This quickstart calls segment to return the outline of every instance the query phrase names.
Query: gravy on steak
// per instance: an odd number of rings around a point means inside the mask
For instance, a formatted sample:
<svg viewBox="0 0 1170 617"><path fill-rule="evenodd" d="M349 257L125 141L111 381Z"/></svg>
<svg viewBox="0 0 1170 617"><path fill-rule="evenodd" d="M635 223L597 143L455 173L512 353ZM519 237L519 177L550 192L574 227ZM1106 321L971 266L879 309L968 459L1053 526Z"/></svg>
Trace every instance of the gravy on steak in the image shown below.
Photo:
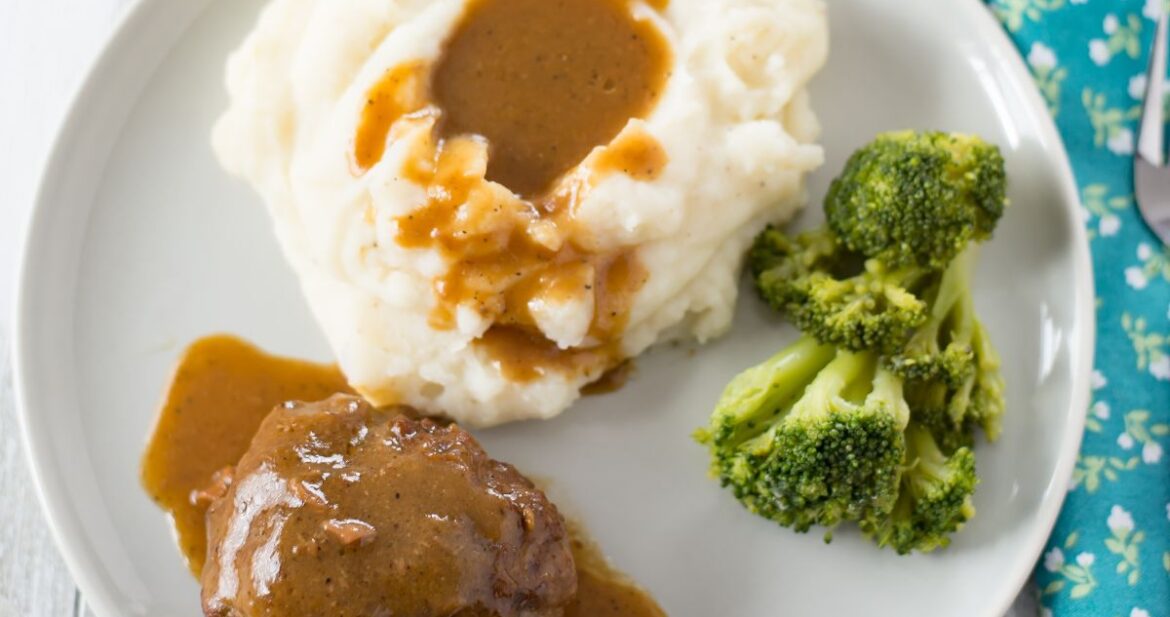
<svg viewBox="0 0 1170 617"><path fill-rule="evenodd" d="M318 403L284 403L265 419L235 471L230 489L208 511L210 547L202 578L204 613L216 617L276 617L412 615L495 615L556 616L576 592L577 578L564 520L540 490L509 465L490 459L471 435L455 425L442 426L429 419L413 420L392 410L378 411L354 396L338 395Z"/></svg>
<svg viewBox="0 0 1170 617"><path fill-rule="evenodd" d="M421 612L393 612L421 616L502 617L557 614L551 605L562 601L564 617L661 617L665 614L647 594L611 567L585 536L571 527L567 536L556 508L516 470L487 458L472 437L460 429L398 415L404 409L377 411L354 398L336 397L323 403L283 405L283 401L323 399L347 389L337 368L270 356L238 338L218 336L197 341L184 353L170 385L143 462L143 486L174 519L181 548L195 574L204 578L208 615L380 615L367 611L393 590L405 571L414 591L387 601L430 605ZM461 612L447 610L475 599L489 580L496 594L496 563L509 564L510 599ZM486 567L484 542L507 546L511 552ZM453 562L441 553L444 546L481 559ZM261 506L250 520L240 516L240 500ZM565 594L571 578L577 592ZM488 485L501 495L484 494ZM433 533L431 544L419 542Z"/></svg>
<svg viewBox="0 0 1170 617"><path fill-rule="evenodd" d="M224 478L214 478L216 474L236 464L247 449L258 427L273 408L287 400L320 400L340 392L350 392L345 379L337 367L275 357L235 337L221 335L199 339L184 352L172 377L142 462L141 482L154 501L171 516L180 546L192 572L197 575L202 571L206 550L205 514L216 487Z"/></svg>

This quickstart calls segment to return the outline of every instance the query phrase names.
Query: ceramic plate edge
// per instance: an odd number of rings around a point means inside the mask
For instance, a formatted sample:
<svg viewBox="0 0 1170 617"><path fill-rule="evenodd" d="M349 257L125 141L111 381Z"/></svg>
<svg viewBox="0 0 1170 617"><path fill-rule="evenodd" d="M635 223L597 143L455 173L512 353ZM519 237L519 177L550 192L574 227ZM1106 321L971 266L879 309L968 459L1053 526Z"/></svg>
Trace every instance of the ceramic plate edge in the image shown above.
<svg viewBox="0 0 1170 617"><path fill-rule="evenodd" d="M39 462L43 451L32 433L27 401L29 397L25 371L31 346L25 341L26 314L34 310L27 302L33 274L31 267L32 240L44 222L46 215L42 206L50 189L49 183L63 164L65 142L76 134L82 120L79 113L82 104L99 86L102 76L109 71L115 53L138 21L143 19L149 6L160 0L130 0L113 21L109 33L85 68L74 88L42 164L30 212L27 218L20 248L13 305L12 369L16 414L26 461L32 478L36 497L52 538L86 606L102 617L118 616L117 607L105 588L96 582L90 574L96 567L91 557L73 549L76 522L62 520L52 505L62 503L64 489L58 482L47 482L45 469Z"/></svg>
<svg viewBox="0 0 1170 617"><path fill-rule="evenodd" d="M1071 232L1074 269L1078 280L1074 283L1076 329L1080 336L1068 348L1074 363L1068 412L1072 414L1068 427L1061 437L1060 451L1053 474L1038 512L1041 521L1031 539L1029 551L1019 553L1031 557L1014 565L1011 578L1018 581L1012 593L989 604L995 610L987 617L996 617L1006 614L1030 576L1055 525L1065 499L1083 437L1085 418L1091 399L1090 377L1095 357L1096 329L1095 308L1095 286L1088 237L1080 217L1082 205L1074 175L1063 140L1016 46L986 6L979 0L963 0L966 10L972 13L980 35L994 41L994 45L1001 54L1005 63L1017 81L1026 85L1024 94L1030 102L1031 112L1036 115L1044 138L1056 150L1055 162L1059 172L1063 200L1066 205L1064 222Z"/></svg>

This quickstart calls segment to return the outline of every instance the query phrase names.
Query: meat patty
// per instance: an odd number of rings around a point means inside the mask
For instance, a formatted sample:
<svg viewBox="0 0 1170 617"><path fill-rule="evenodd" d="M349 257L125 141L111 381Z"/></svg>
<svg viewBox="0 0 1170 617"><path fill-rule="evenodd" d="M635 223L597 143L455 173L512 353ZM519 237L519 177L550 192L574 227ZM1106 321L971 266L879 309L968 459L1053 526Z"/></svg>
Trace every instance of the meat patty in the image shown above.
<svg viewBox="0 0 1170 617"><path fill-rule="evenodd" d="M216 617L424 617L555 616L576 592L577 579L565 523L553 504L512 466L491 459L471 435L458 427L376 410L358 398L340 395L318 403L290 403L276 409L264 422L236 469L229 488L208 510L208 561L202 575L204 613Z"/></svg>

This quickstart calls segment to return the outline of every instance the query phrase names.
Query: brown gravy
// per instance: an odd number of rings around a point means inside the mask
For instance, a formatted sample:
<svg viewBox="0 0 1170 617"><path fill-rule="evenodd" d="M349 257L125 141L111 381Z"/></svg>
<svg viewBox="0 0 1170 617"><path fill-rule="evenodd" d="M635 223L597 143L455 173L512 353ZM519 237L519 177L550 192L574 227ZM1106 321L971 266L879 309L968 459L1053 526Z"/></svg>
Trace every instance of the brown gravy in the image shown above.
<svg viewBox="0 0 1170 617"><path fill-rule="evenodd" d="M616 392L623 388L633 375L635 371L635 366L633 360L627 360L608 371L599 379L582 388L581 393L585 396L599 396Z"/></svg>
<svg viewBox="0 0 1170 617"><path fill-rule="evenodd" d="M213 484L213 474L234 465L247 449L260 423L276 405L289 400L318 401L338 392L350 392L345 379L336 367L271 356L238 338L227 336L211 336L195 342L183 354L167 388L154 430L142 459L141 480L144 488L159 506L171 515L180 546L192 572L198 575L203 566L206 550L205 516L208 503L197 494Z"/></svg>
<svg viewBox="0 0 1170 617"><path fill-rule="evenodd" d="M595 171L602 174L620 172L636 180L649 181L658 177L668 160L667 154L659 142L643 130L634 128L620 133L609 146L600 152L594 167Z"/></svg>
<svg viewBox="0 0 1170 617"><path fill-rule="evenodd" d="M533 198L546 192L555 180L582 160L594 147L610 142L632 117L644 117L653 106L665 84L670 56L664 37L652 22L633 18L629 0L477 0L471 4L447 45L433 77L434 96L444 114L441 130L445 137L480 134L492 145L486 178L504 185L520 195Z"/></svg>
<svg viewBox="0 0 1170 617"><path fill-rule="evenodd" d="M491 329L476 343L494 359L505 377L513 381L526 382L542 377L551 371L574 373L596 366L608 366L620 361L620 352L613 345L575 350L562 350L554 343L525 329L505 326L496 326Z"/></svg>
<svg viewBox="0 0 1170 617"><path fill-rule="evenodd" d="M232 486L207 512L210 547L202 578L204 610L207 617L482 617L499 616L558 617L577 591L577 574L565 522L544 494L510 465L491 459L472 436L456 425L408 418L397 408L378 411L354 396L338 395L322 401L281 404L268 414L236 468Z"/></svg>
<svg viewBox="0 0 1170 617"><path fill-rule="evenodd" d="M667 617L665 613L649 595L621 573L614 571L602 553L578 525L570 524L569 528L572 550L578 573L578 589L576 595L565 608L564 617Z"/></svg>
<svg viewBox="0 0 1170 617"><path fill-rule="evenodd" d="M666 152L653 136L631 120L650 113L670 76L671 54L666 40L651 20L633 16L633 0L472 0L434 67L409 64L393 68L369 91L354 140L353 162L359 174L381 161L386 142L414 127L427 135L411 144L401 176L426 189L426 201L396 220L398 244L404 248L436 250L446 258L449 269L432 283L437 303L429 322L437 329L453 328L457 307L470 306L501 328L518 329L543 340L528 307L535 301L561 302L592 294L595 313L588 340L577 349L561 351L554 345L533 345L524 337L492 332L480 342L510 380L527 381L554 371L599 374L623 360L616 351L633 298L648 278L632 248L600 252L586 250L575 238L574 207L598 181L611 174L624 174L639 182L656 179L668 162ZM647 3L661 11L664 0Z"/></svg>
<svg viewBox="0 0 1170 617"><path fill-rule="evenodd" d="M288 400L316 401L349 390L337 367L272 356L242 340L230 336L213 336L194 342L182 355L164 397L157 423L143 458L142 484L159 506L172 515L182 552L196 577L202 572L206 555L206 501L195 502L196 494L217 484L217 472L235 465L246 451L261 422L276 405ZM578 594L566 608L565 617L660 617L664 614L651 597L611 567L577 526L571 526L572 546L578 574Z"/></svg>
<svg viewBox="0 0 1170 617"><path fill-rule="evenodd" d="M427 104L426 66L418 63L411 63L394 68L388 72L367 95L355 139L353 155L353 161L359 170L367 170L381 160L385 149L387 136L394 122L404 115L418 110Z"/></svg>

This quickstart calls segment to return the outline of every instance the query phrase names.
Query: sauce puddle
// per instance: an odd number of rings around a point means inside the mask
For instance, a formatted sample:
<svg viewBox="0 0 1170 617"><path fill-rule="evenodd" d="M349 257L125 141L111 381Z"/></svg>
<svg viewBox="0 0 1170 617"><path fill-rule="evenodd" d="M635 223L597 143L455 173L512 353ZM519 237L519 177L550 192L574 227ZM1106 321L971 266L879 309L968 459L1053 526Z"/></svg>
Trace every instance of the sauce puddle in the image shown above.
<svg viewBox="0 0 1170 617"><path fill-rule="evenodd" d="M667 617L665 613L649 595L623 574L612 569L598 546L591 541L578 524L569 523L572 550L578 574L578 593L565 608L564 617Z"/></svg>
<svg viewBox="0 0 1170 617"><path fill-rule="evenodd" d="M208 503L197 494L212 485L214 473L235 465L247 449L260 423L276 405L289 400L317 401L339 392L352 392L337 367L271 356L252 345L232 336L220 335L199 339L184 352L168 386L155 428L142 460L141 479L144 488L157 504L171 515L180 546L193 573L202 571L206 547L205 516Z"/></svg>
<svg viewBox="0 0 1170 617"><path fill-rule="evenodd" d="M220 482L222 471L235 465L248 448L261 422L274 407L288 400L318 401L340 392L351 393L338 367L273 356L236 337L221 335L197 340L182 355L165 394L156 425L142 460L141 480L144 487L157 504L171 516L181 550L192 573L198 578L204 567L207 548L206 514L209 503L207 492ZM652 598L611 566L578 526L570 525L572 549L578 572L578 594L565 609L565 617L660 617L666 615Z"/></svg>
<svg viewBox="0 0 1170 617"><path fill-rule="evenodd" d="M610 142L631 118L648 115L666 84L670 60L669 46L654 22L636 18L629 0L480 0L471 2L456 30L449 40L432 79L435 98L444 115L441 128L444 137L472 134L484 136L492 148L486 177L527 198L547 192L555 180L585 158L593 148Z"/></svg>

